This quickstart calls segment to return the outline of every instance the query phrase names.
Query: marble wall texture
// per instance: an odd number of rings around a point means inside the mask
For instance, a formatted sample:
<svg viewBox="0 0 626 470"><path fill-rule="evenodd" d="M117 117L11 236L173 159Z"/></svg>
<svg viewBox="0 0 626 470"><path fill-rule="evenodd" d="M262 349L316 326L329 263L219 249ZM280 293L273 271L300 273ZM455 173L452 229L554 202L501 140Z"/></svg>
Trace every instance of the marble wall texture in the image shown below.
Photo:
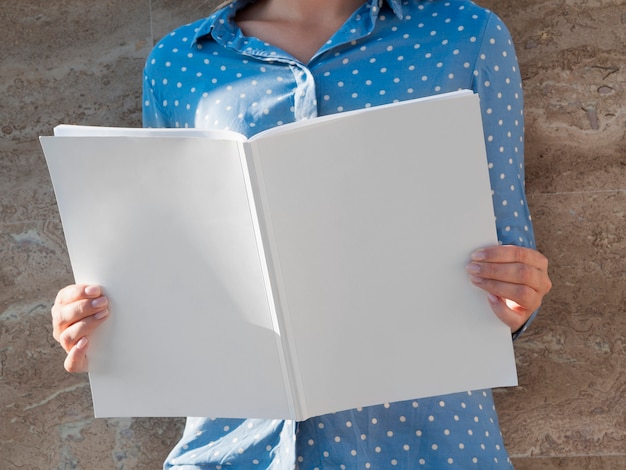
<svg viewBox="0 0 626 470"><path fill-rule="evenodd" d="M514 35L523 74L527 108L527 189L540 248L550 259L554 287L532 329L516 343L520 387L496 391L505 440L518 469L626 469L626 216L626 3L622 0L483 0L484 4L504 18ZM87 377L67 374L63 368L64 353L52 338L49 311L57 290L73 280L51 184L37 137L49 134L57 123L140 126L141 68L153 42L178 24L206 15L213 2L205 0L42 0L14 1L0 0L0 289L0 469L157 469L181 431L182 419L93 419Z"/></svg>

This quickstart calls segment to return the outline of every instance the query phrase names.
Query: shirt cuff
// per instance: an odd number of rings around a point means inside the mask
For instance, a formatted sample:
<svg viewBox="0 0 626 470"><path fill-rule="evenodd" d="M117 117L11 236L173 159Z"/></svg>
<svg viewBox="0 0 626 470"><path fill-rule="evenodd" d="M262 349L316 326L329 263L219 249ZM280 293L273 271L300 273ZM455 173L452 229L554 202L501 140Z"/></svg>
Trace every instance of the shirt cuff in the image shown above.
<svg viewBox="0 0 626 470"><path fill-rule="evenodd" d="M520 328L516 331L512 333L512 337L513 341L514 341L526 331L530 325L537 315L540 309L537 309Z"/></svg>

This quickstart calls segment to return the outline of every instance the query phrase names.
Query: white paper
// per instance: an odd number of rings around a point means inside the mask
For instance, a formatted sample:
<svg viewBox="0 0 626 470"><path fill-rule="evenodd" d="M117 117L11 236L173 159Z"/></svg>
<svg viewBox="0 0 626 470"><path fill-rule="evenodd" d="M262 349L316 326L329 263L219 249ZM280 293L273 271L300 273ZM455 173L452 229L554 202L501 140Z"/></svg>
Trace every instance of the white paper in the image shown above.
<svg viewBox="0 0 626 470"><path fill-rule="evenodd" d="M90 343L90 376L96 416L194 416L292 418L298 419L348 408L474 389L517 384L510 332L491 312L484 293L472 286L463 268L473 248L497 243L477 97L465 92L440 99L327 117L262 133L249 141L221 134L217 139L172 131L124 130L122 137L114 137L115 131L64 127L61 136L42 139L60 210L76 281L102 284L111 302L111 316Z"/></svg>
<svg viewBox="0 0 626 470"><path fill-rule="evenodd" d="M497 243L477 96L467 95L456 100L419 103L419 113L411 106L380 109L374 122L364 113L347 120L318 123L317 134L301 128L267 139L255 140L255 168L263 180L260 196L270 232L270 252L279 276L278 293L289 331L285 331L296 360L304 415L318 415L341 409L413 398L417 389L421 397L487 387L495 376L506 377L507 386L515 382L510 330L493 315L483 292L471 285L464 267L472 250ZM298 149L286 154L284 148Z"/></svg>
<svg viewBox="0 0 626 470"><path fill-rule="evenodd" d="M96 416L201 415L214 413L213 403L221 403L225 415L247 414L254 416L289 414L275 330L268 306L236 142L181 138L84 138L56 137L45 141L49 162L76 281L101 284L110 300L111 316L91 342L89 353L92 391ZM249 399L251 390L257 391L254 400Z"/></svg>

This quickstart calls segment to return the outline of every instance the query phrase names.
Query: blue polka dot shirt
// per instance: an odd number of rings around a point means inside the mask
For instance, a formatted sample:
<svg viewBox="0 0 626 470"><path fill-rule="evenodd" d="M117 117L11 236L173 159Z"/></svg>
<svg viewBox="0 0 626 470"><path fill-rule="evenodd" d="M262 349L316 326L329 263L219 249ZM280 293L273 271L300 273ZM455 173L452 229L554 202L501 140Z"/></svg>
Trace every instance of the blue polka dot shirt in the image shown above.
<svg viewBox="0 0 626 470"><path fill-rule="evenodd" d="M250 0L239 0L199 21L178 28L159 42L147 60L144 79L143 117L145 127L189 127L233 130L249 136L268 128L303 119L462 89L472 89L480 98L499 242L534 247L534 237L524 192L523 98L517 60L509 32L496 15L465 0L431 1L409 0L367 0L306 64L270 44L242 34L233 17ZM490 390L481 390L438 397L385 404L315 417L303 422L273 420L188 418L183 437L167 458L165 468L188 469L262 468L269 469L510 468ZM193 387L192 377L188 383L175 386Z"/></svg>

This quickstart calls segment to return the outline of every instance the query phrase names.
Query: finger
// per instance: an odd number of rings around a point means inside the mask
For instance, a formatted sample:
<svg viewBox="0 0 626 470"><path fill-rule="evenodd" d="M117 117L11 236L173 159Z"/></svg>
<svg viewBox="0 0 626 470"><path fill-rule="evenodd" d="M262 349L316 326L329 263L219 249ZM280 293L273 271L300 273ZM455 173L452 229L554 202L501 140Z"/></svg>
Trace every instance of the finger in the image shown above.
<svg viewBox="0 0 626 470"><path fill-rule="evenodd" d="M69 326L90 316L100 313L108 308L108 300L105 296L101 296L94 298L82 298L67 304L61 303L55 303L51 311L53 326L53 336L58 341L61 333Z"/></svg>
<svg viewBox="0 0 626 470"><path fill-rule="evenodd" d="M545 272L548 272L548 259L538 251L533 249L511 245L499 245L484 248L474 251L471 255L472 261L495 263L514 263L527 264Z"/></svg>
<svg viewBox="0 0 626 470"><path fill-rule="evenodd" d="M474 261L467 265L466 269L470 275L478 277L507 283L524 285L530 287L538 292L547 292L549 289L549 279L546 272L528 264L516 263L506 263L478 262Z"/></svg>
<svg viewBox="0 0 626 470"><path fill-rule="evenodd" d="M67 371L74 373L85 372L88 370L87 349L88 342L87 338L83 337L76 344L69 352L64 362L64 366Z"/></svg>
<svg viewBox="0 0 626 470"><path fill-rule="evenodd" d="M77 301L71 304L54 308L52 312L53 322L53 336L58 342L62 333L70 326L85 319L96 315L103 316L107 310L108 304L108 300L104 297L100 297L92 300L85 300Z"/></svg>
<svg viewBox="0 0 626 470"><path fill-rule="evenodd" d="M93 299L101 296L102 294L100 286L88 284L76 284L67 286L59 291L55 300L55 304L62 305L69 304L82 299Z"/></svg>
<svg viewBox="0 0 626 470"><path fill-rule="evenodd" d="M490 294L503 299L507 299L514 302L519 305L521 309L531 313L537 309L541 304L543 294L530 287L525 285L492 280L474 276L470 276L471 282L476 286L484 290Z"/></svg>
<svg viewBox="0 0 626 470"><path fill-rule="evenodd" d="M59 335L58 341L66 352L70 352L80 341L82 339L91 335L94 331L109 315L109 310L107 309L73 323L65 328Z"/></svg>
<svg viewBox="0 0 626 470"><path fill-rule="evenodd" d="M491 307L496 316L511 329L511 332L518 331L528 320L532 312L522 308L518 305L516 306L502 298L489 294L488 299Z"/></svg>

